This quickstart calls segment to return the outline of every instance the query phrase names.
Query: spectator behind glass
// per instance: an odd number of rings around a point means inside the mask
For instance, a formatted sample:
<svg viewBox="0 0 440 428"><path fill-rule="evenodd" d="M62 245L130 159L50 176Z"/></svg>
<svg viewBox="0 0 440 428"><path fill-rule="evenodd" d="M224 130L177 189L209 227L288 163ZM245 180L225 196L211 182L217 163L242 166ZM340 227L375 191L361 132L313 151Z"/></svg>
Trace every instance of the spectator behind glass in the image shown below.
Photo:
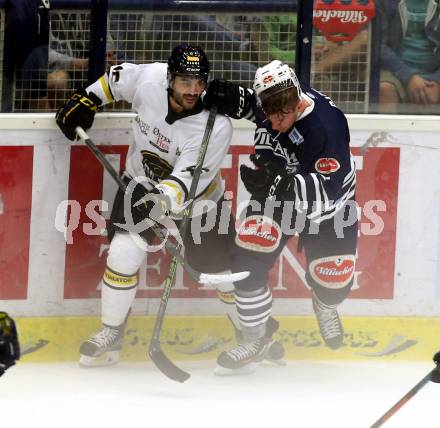
<svg viewBox="0 0 440 428"><path fill-rule="evenodd" d="M335 42L326 40L322 37L319 38L319 42L313 44L314 60L313 73L322 73L331 72L335 69L339 71L344 67L348 66L350 62L354 61L365 52L368 42L368 30L362 30L350 41Z"/></svg>
<svg viewBox="0 0 440 428"><path fill-rule="evenodd" d="M284 63L292 63L295 61L296 41L296 31L297 15L284 15L282 16L269 16L264 19L264 25L268 34L268 43L269 59L274 60L278 59Z"/></svg>
<svg viewBox="0 0 440 428"><path fill-rule="evenodd" d="M66 95L71 89L72 74L77 70L88 70L88 58L82 58L75 55L69 47L69 40L62 44L50 31L48 16L40 14L43 9L47 11L48 5L42 0L8 0L7 6L8 10L7 31L11 33L12 53L11 60L15 70L15 104L12 108L16 111L41 111L54 110L57 106L57 101L64 103ZM107 66L116 64L115 46L110 36L107 46ZM83 55L87 53L88 48L84 47ZM49 33L49 46L47 38Z"/></svg>
<svg viewBox="0 0 440 428"><path fill-rule="evenodd" d="M440 55L439 0L382 0L377 5L378 11L381 15L382 33L382 46L381 61L382 67L379 100L379 111L383 113L418 113L427 114L440 112L439 104L440 98Z"/></svg>
<svg viewBox="0 0 440 428"><path fill-rule="evenodd" d="M203 43L210 56L210 61L215 76L221 76L237 82L248 83L253 79L257 66L253 63L252 54L249 45L248 27L252 24L238 16L225 16L218 19L214 16L198 15L154 15L152 22L152 33L155 40L154 50L160 51L164 53L174 45L176 40L196 44ZM158 58L163 61L166 58Z"/></svg>
<svg viewBox="0 0 440 428"><path fill-rule="evenodd" d="M47 15L46 4L41 0L7 0L5 4L6 19L5 24L5 71L8 84L15 87L15 96L3 101L6 111L16 110L17 100L13 106L12 98L18 99L29 98L32 96L36 99L47 95L47 83L45 74L40 75L37 73L32 76L32 80L27 81L23 73L23 67L32 52L39 52L44 55L44 46L47 45L48 20L43 18ZM47 49L46 51L45 60L47 69Z"/></svg>

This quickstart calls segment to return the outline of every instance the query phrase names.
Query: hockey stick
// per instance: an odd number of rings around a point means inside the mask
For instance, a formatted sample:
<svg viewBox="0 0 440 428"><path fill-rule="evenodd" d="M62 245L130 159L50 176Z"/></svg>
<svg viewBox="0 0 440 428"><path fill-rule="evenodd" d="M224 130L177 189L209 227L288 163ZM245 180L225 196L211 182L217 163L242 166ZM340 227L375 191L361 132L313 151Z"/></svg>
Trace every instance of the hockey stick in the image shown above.
<svg viewBox="0 0 440 428"><path fill-rule="evenodd" d="M180 253L180 249L175 245L165 239L164 235L160 227L156 226L152 228L152 229L155 234L165 242L165 247L171 255L177 259L177 261L191 277L195 281L200 283L213 285L225 282L234 282L242 280L249 276L249 271L238 272L229 274L210 274L199 272L187 264ZM81 126L75 129L78 135L86 144L104 168L116 182L119 188L125 193L127 186L118 173L84 130Z"/></svg>
<svg viewBox="0 0 440 428"><path fill-rule="evenodd" d="M406 394L369 428L379 428L405 404L421 390L431 379L433 375L439 373L440 367L438 365L432 370L422 379Z"/></svg>
<svg viewBox="0 0 440 428"><path fill-rule="evenodd" d="M149 356L158 368L167 376L171 379L180 382L186 381L191 375L184 371L171 362L162 350L160 346L160 335L170 292L173 285L177 267L178 260L175 256L171 262L169 274L166 280L161 300L154 327L149 349ZM193 176L191 186L188 195L189 205L184 209L180 232L183 240L185 238L192 212L194 200L200 176L203 168L203 164L209 141L214 125L217 112L217 106L213 105L210 111L205 130L199 151L198 158L193 172ZM180 253L180 244L178 244L179 251Z"/></svg>

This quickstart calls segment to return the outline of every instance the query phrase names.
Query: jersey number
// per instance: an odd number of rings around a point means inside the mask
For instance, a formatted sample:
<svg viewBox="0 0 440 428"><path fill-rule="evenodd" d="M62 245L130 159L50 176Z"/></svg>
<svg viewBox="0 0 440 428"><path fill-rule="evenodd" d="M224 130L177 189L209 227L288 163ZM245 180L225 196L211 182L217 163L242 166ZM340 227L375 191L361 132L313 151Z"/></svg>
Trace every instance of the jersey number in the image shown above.
<svg viewBox="0 0 440 428"><path fill-rule="evenodd" d="M113 80L116 84L119 81L120 77L120 72L123 68L122 66L118 65L112 69L112 74Z"/></svg>
<svg viewBox="0 0 440 428"><path fill-rule="evenodd" d="M337 107L336 105L330 97L326 95L315 89L312 89L326 99L332 107ZM311 93L307 92L307 95L311 96L311 98L315 98L314 97Z"/></svg>

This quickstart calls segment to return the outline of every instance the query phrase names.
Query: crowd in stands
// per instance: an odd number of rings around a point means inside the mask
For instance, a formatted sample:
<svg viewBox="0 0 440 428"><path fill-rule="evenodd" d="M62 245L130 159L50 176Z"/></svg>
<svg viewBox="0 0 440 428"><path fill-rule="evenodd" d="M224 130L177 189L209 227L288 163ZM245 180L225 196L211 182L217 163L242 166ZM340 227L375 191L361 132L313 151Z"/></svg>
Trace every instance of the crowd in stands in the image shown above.
<svg viewBox="0 0 440 428"><path fill-rule="evenodd" d="M381 24L381 58L380 83L376 89L369 86L369 62L370 29L364 27L351 42L331 42L314 30L312 51L311 84L334 98L347 113L366 111L371 91L376 91L379 103L376 110L382 113L437 113L440 96L440 38L438 2L427 0L384 0L376 3L376 12ZM276 58L294 66L296 43L296 15L188 15L132 14L112 13L109 19L106 66L125 61L139 63L165 60L161 57L175 44L182 41L201 44L210 55L214 77L222 77L250 87L256 70L260 65ZM15 96L3 104L3 111L54 111L70 91L80 83L87 84L89 39L73 40L74 34L88 32L83 20L75 18L73 25L80 26L75 33L68 29L57 28L50 20L58 11L50 11L46 38L42 26L41 11L45 4L43 0L8 0L6 4L6 32L11 35L4 42L16 46L10 59L15 77L8 81L14 85ZM357 107L352 102L361 100Z"/></svg>

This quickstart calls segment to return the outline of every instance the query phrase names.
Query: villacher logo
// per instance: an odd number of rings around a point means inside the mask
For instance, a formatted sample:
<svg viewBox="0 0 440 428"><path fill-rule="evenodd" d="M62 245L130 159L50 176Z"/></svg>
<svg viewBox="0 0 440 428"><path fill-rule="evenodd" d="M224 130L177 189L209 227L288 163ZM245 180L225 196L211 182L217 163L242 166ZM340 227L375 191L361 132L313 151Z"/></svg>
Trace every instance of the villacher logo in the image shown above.
<svg viewBox="0 0 440 428"><path fill-rule="evenodd" d="M282 235L280 226L267 217L259 215L256 215L246 218L239 228L239 231L236 237L236 244L241 247L244 248L259 252L273 252L279 245Z"/></svg>
<svg viewBox="0 0 440 428"><path fill-rule="evenodd" d="M346 255L342 256L336 256L323 258L312 261L310 265L310 271L313 278L318 284L327 288L337 289L342 288L348 285L354 274L355 264L355 257L352 255Z"/></svg>

